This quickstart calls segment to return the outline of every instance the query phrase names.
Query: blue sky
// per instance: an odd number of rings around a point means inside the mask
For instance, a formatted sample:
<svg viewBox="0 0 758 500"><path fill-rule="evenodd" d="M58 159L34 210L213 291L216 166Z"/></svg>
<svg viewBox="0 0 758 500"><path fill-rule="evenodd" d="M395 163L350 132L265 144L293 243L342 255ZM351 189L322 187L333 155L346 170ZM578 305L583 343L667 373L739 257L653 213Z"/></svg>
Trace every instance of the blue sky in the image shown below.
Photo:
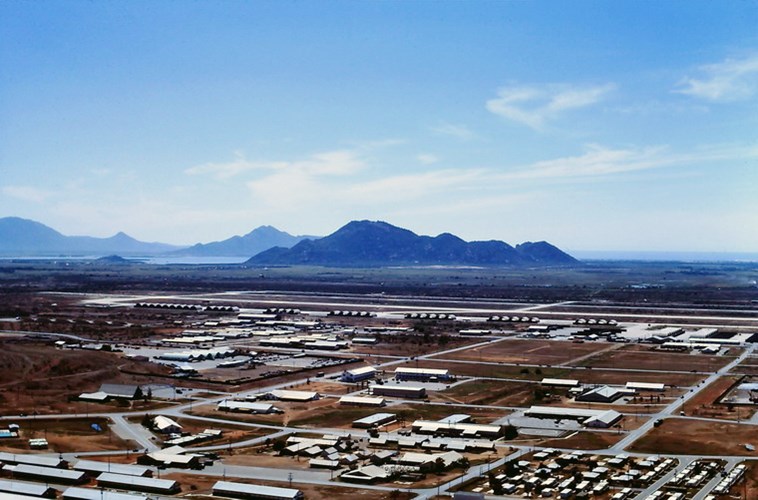
<svg viewBox="0 0 758 500"><path fill-rule="evenodd" d="M42 2L0 2L0 216L13 215L39 220L67 234L106 236L122 230L140 239L185 244L223 239L268 223L295 234L327 234L352 219L382 219L426 235L449 231L468 239L547 240L570 250L617 250L758 251L758 1L515 2L382 1Z"/></svg>

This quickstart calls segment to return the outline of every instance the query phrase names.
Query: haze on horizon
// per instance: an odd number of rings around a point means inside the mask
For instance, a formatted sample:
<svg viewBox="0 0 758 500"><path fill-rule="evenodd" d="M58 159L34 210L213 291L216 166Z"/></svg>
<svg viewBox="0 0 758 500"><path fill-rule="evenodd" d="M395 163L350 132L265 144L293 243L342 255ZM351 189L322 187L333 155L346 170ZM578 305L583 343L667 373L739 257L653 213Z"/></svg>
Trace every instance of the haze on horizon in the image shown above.
<svg viewBox="0 0 758 500"><path fill-rule="evenodd" d="M352 219L384 220L420 234L454 233L468 240L499 239L513 243L543 239L568 250L618 250L758 252L758 2L488 2L418 1L178 2L158 1L108 2L0 2L0 215L38 220L64 233L109 236L121 230L141 240L185 245L220 240L267 223L293 234L327 235Z"/></svg>

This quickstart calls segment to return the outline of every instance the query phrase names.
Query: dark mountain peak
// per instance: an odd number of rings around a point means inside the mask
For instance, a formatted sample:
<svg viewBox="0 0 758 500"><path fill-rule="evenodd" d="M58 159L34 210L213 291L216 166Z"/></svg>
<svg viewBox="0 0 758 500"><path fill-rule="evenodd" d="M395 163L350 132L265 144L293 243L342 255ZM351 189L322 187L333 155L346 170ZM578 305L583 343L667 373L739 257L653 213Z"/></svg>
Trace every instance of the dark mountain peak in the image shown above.
<svg viewBox="0 0 758 500"><path fill-rule="evenodd" d="M539 241L537 242L526 242L519 244L515 247L516 251L538 262L550 262L560 264L575 264L579 262L574 258L553 245L545 241Z"/></svg>
<svg viewBox="0 0 758 500"><path fill-rule="evenodd" d="M236 235L221 241L216 241L205 244L200 243L173 253L177 255L188 256L213 256L236 257L245 257L256 254L274 247L280 247L289 248L310 237L302 236L294 236L269 225L263 225L256 228L242 236Z"/></svg>
<svg viewBox="0 0 758 500"><path fill-rule="evenodd" d="M550 260L551 252L541 246L533 248L529 245L520 252L502 241L486 241L469 243L451 233L443 233L435 237L420 236L409 230L381 221L360 220L350 222L331 234L321 239L304 241L287 250L282 248L274 248L254 256L247 262L256 265L317 265L350 267L400 265L470 265L485 266L516 265L549 265L558 263ZM531 257L533 251L539 258Z"/></svg>
<svg viewBox="0 0 758 500"><path fill-rule="evenodd" d="M131 264L131 261L122 257L118 255L109 255L96 259L93 263L102 264L111 264L118 265Z"/></svg>

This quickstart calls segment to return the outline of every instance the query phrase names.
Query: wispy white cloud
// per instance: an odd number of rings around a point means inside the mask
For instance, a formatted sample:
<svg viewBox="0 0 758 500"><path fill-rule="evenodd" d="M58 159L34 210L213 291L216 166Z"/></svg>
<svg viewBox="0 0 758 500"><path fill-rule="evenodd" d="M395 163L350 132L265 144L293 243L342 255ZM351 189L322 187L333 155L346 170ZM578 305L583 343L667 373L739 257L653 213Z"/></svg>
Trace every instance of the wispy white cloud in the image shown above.
<svg viewBox="0 0 758 500"><path fill-rule="evenodd" d="M443 123L431 128L432 131L438 134L454 137L455 138L464 141L475 139L477 136L469 127L459 124Z"/></svg>
<svg viewBox="0 0 758 500"><path fill-rule="evenodd" d="M249 161L240 153L236 153L233 161L222 163L208 163L192 167L185 170L186 175L211 175L218 179L228 179L249 171L286 171L298 173L302 175L328 175L335 176L352 174L360 170L365 166L365 162L357 151L345 150L332 151L314 154L304 160L286 161Z"/></svg>
<svg viewBox="0 0 758 500"><path fill-rule="evenodd" d="M687 77L680 82L675 92L715 102L729 102L749 99L758 92L758 53L741 59L727 59L722 62L698 67L703 76L697 78Z"/></svg>
<svg viewBox="0 0 758 500"><path fill-rule="evenodd" d="M439 162L440 160L436 155L427 153L423 153L417 155L416 159L422 164L426 165L430 165Z"/></svg>
<svg viewBox="0 0 758 500"><path fill-rule="evenodd" d="M555 119L564 112L589 106L602 100L616 88L614 84L585 87L577 87L561 84L536 86L510 86L500 88L496 98L491 99L486 102L486 109L499 116L528 126L536 130L542 129L547 122Z"/></svg>
<svg viewBox="0 0 758 500"><path fill-rule="evenodd" d="M0 192L4 195L28 202L41 203L43 202L51 196L51 192L31 186L5 186L0 188Z"/></svg>

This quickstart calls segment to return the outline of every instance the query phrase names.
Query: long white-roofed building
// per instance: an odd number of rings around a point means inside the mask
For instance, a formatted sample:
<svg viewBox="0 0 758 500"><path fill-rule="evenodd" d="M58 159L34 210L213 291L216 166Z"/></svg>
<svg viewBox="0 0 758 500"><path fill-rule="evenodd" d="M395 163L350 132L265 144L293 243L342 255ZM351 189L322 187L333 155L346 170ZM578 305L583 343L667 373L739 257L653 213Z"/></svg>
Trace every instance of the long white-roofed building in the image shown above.
<svg viewBox="0 0 758 500"><path fill-rule="evenodd" d="M62 499L65 500L144 500L148 498L147 496L135 493L124 493L101 489L78 487L70 487L63 492Z"/></svg>
<svg viewBox="0 0 758 500"><path fill-rule="evenodd" d="M445 381L453 378L448 369L436 369L407 367L399 367L395 369L394 375L397 380L415 380L420 381L441 380Z"/></svg>
<svg viewBox="0 0 758 500"><path fill-rule="evenodd" d="M267 500L302 500L304 497L302 491L291 488L285 488L251 484L247 484L224 481L217 481L213 487L213 495L224 497L244 499Z"/></svg>
<svg viewBox="0 0 758 500"><path fill-rule="evenodd" d="M342 375L341 380L345 382L350 382L352 383L361 381L366 380L374 379L376 375L377 371L374 367L370 366L363 366L365 367L354 368L356 369L346 370Z"/></svg>
<svg viewBox="0 0 758 500"><path fill-rule="evenodd" d="M142 491L150 493L169 494L179 493L181 487L177 481L166 479L159 479L142 477L111 473L101 473L97 480L98 487L107 487L126 490Z"/></svg>
<svg viewBox="0 0 758 500"><path fill-rule="evenodd" d="M340 397L339 404L341 405L364 406L384 406L386 403L385 399L381 397L359 396L352 396L349 395Z"/></svg>

